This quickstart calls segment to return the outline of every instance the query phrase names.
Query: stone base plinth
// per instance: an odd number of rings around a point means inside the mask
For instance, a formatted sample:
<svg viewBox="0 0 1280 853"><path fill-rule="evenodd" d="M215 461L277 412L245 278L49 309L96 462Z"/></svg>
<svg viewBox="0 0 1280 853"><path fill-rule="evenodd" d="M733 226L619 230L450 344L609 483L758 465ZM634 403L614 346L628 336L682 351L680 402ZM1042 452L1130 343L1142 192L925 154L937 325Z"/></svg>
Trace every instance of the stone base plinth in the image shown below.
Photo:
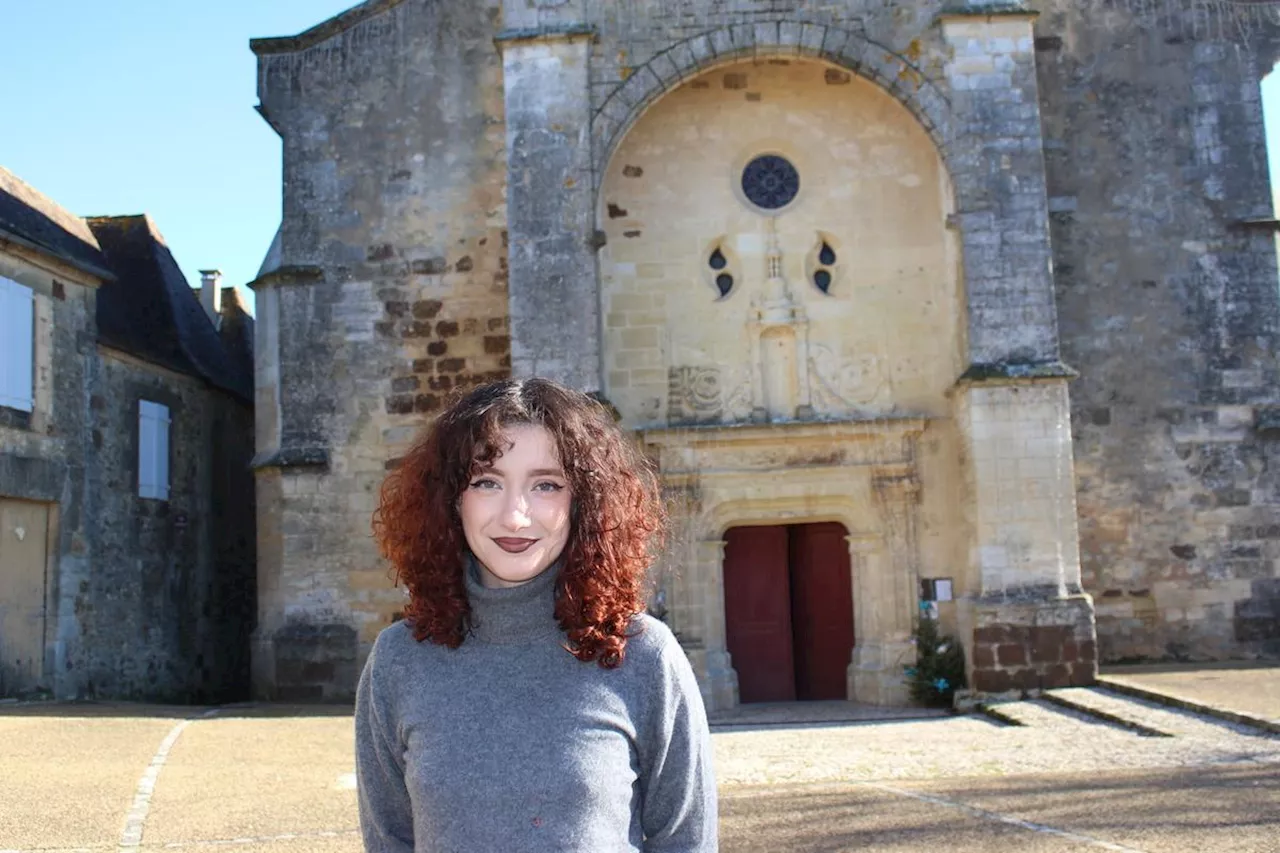
<svg viewBox="0 0 1280 853"><path fill-rule="evenodd" d="M356 652L356 630L350 626L339 624L292 623L269 634L255 632L252 641L253 698L268 701L353 701L359 675Z"/></svg>
<svg viewBox="0 0 1280 853"><path fill-rule="evenodd" d="M887 706L904 706L911 703L908 687L903 669L916 661L915 646L906 640L858 644L853 651L853 660L848 669L847 678L849 700L860 703Z"/></svg>
<svg viewBox="0 0 1280 853"><path fill-rule="evenodd" d="M738 679L727 652L695 649L686 649L689 658L702 690L704 702L708 711L726 710L738 706Z"/></svg>
<svg viewBox="0 0 1280 853"><path fill-rule="evenodd" d="M1091 597L1084 593L1059 597L1037 597L1031 594L979 600L974 607L970 685L981 694L1093 685L1097 676L1097 645L1093 603Z"/></svg>

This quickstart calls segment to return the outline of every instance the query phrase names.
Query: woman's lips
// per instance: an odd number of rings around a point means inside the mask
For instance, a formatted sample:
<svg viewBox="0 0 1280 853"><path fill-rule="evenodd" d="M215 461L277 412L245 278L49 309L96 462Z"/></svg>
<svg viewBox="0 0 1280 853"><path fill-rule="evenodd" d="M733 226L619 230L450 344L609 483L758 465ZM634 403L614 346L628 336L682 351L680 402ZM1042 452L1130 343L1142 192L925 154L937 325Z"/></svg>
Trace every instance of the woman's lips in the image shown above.
<svg viewBox="0 0 1280 853"><path fill-rule="evenodd" d="M521 553L536 543L537 539L513 538L496 538L492 540L501 548L508 553Z"/></svg>

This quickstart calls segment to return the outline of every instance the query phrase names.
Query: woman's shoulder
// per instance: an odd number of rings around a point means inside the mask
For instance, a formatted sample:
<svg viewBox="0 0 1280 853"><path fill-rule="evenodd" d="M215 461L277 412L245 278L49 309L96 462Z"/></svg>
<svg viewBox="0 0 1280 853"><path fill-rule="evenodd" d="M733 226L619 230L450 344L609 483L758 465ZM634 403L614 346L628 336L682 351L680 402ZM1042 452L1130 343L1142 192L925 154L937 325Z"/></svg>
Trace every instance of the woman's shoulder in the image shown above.
<svg viewBox="0 0 1280 853"><path fill-rule="evenodd" d="M374 642L370 656L381 665L389 666L402 659L415 647L419 645L413 634L412 628L406 620L401 619L380 631Z"/></svg>
<svg viewBox="0 0 1280 853"><path fill-rule="evenodd" d="M628 635L626 655L629 660L639 660L655 664L662 662L665 657L673 652L683 652L678 640L669 627L662 621L646 613L642 613L633 617Z"/></svg>

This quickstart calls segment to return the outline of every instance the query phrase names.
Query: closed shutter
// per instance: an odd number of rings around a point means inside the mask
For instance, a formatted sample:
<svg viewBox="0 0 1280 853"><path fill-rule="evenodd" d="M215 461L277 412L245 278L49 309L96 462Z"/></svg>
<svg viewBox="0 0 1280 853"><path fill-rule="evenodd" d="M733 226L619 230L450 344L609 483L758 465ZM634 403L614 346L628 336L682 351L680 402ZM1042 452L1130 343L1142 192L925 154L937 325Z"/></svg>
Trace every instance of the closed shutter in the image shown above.
<svg viewBox="0 0 1280 853"><path fill-rule="evenodd" d="M34 347L34 296L31 289L0 276L0 405L30 413L33 407Z"/></svg>
<svg viewBox="0 0 1280 853"><path fill-rule="evenodd" d="M169 441L170 419L168 406L143 400L139 404L139 452L138 467L139 496L167 501L169 494Z"/></svg>

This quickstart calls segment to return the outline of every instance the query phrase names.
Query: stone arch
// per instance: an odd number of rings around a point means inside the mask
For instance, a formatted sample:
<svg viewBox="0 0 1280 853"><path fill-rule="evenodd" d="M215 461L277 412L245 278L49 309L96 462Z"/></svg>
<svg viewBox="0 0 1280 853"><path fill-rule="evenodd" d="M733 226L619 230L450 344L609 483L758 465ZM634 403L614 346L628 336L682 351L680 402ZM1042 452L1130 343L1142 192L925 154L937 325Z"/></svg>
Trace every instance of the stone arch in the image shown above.
<svg viewBox="0 0 1280 853"><path fill-rule="evenodd" d="M682 81L718 66L757 56L791 56L823 61L876 83L904 106L915 117L933 141L948 168L951 161L947 129L950 125L951 104L949 98L921 69L899 53L867 38L864 34L835 26L786 20L746 25L735 25L706 32L675 43L635 69L625 81L608 94L592 117L594 174L602 175L618 144L649 107Z"/></svg>

